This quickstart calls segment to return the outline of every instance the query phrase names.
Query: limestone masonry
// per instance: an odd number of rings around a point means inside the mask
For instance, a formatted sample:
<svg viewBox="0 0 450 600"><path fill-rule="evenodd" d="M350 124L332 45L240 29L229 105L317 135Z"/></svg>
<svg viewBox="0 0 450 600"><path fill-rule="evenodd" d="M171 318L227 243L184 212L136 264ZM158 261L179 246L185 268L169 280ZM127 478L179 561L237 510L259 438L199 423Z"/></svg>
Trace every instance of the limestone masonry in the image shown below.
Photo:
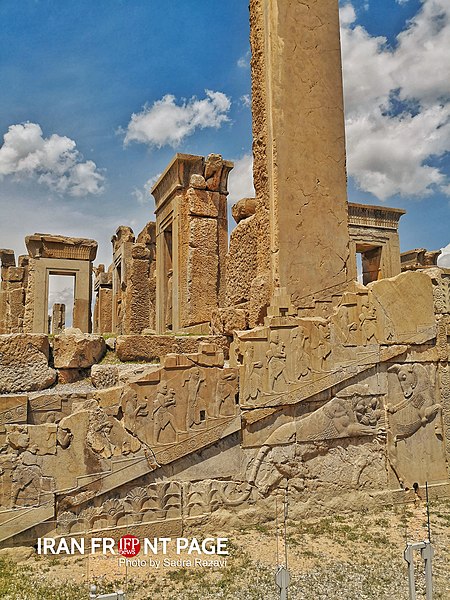
<svg viewBox="0 0 450 600"><path fill-rule="evenodd" d="M112 237L112 264L93 266L98 244L92 240L37 233L26 238L28 255L16 259L13 250L1 249L0 334L0 545L36 544L37 538L94 534L118 538L123 534L177 537L190 525L214 525L222 529L274 519L276 496L288 489L292 517L410 499L428 483L430 495L450 496L450 271L436 267L437 252L418 249L401 254L397 227L404 210L347 203L343 108L337 0L250 0L255 198L243 198L231 209L235 225L228 240L227 206L228 176L234 165L216 153L205 157L177 153L152 190L156 203L156 217L138 234L121 224ZM73 327L64 304L49 305L49 275L74 276Z"/></svg>

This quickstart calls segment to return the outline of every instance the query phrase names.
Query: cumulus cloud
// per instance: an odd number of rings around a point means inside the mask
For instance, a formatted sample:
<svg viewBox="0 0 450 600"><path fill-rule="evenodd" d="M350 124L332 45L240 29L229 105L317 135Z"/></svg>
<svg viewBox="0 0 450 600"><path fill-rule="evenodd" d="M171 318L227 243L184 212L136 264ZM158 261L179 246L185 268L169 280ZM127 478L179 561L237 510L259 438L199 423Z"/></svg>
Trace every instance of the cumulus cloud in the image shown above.
<svg viewBox="0 0 450 600"><path fill-rule="evenodd" d="M438 258L437 261L437 265L443 268L447 268L450 269L450 244L447 245L447 246L441 249L441 254Z"/></svg>
<svg viewBox="0 0 450 600"><path fill-rule="evenodd" d="M178 105L175 96L169 94L157 101L151 106L145 106L141 112L133 114L127 127L124 141L125 145L133 141L143 143L160 148L166 145L177 147L185 137L190 136L196 129L211 128L219 128L225 122L229 121L228 115L231 105L231 101L224 93L205 89L206 98L202 99L195 97L188 100L182 100Z"/></svg>
<svg viewBox="0 0 450 600"><path fill-rule="evenodd" d="M151 194L151 190L153 186L159 179L162 173L158 173L147 180L143 187L144 188L139 188L135 187L132 192L132 194L140 205L143 206L147 205L149 202L153 200L153 196Z"/></svg>
<svg viewBox="0 0 450 600"><path fill-rule="evenodd" d="M234 167L229 176L229 197L231 202L233 203L245 197L255 197L255 191L253 185L253 158L251 154L246 154L234 161Z"/></svg>
<svg viewBox="0 0 450 600"><path fill-rule="evenodd" d="M397 37L395 48L390 47L386 38L373 36L357 23L355 11L350 2L341 8L341 28L343 57L348 166L349 175L353 177L361 189L372 193L382 201L395 194L407 196L425 196L437 190L449 194L449 182L443 170L429 163L450 151L450 78L443 76L440 66L447 64L450 44L450 6L448 0L423 0L422 7Z"/></svg>
<svg viewBox="0 0 450 600"><path fill-rule="evenodd" d="M82 154L77 150L75 141L67 137L54 134L45 139L41 127L35 123L26 123L11 125L4 137L4 142L0 149L0 180L5 176L12 176L17 180L36 178L38 182L59 193L79 197L103 192L104 177L99 171L95 163L90 160L84 162Z"/></svg>

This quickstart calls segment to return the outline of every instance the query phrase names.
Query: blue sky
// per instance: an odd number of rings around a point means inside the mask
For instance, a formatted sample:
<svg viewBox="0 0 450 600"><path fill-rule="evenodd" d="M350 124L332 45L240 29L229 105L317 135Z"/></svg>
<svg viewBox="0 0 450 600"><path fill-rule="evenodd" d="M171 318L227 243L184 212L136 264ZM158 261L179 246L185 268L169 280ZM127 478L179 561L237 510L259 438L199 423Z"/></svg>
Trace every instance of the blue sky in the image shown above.
<svg viewBox="0 0 450 600"><path fill-rule="evenodd" d="M203 155L216 151L237 164L230 180L230 202L251 193L251 135L248 0L95 0L1 0L0 9L0 142L0 247L12 247L18 254L24 252L23 237L36 231L90 237L99 240L99 261L110 263L110 238L119 224L131 225L136 234L153 215L153 203L147 188L177 151ZM439 248L450 243L450 124L450 84L448 50L450 46L449 0L356 0L342 3L342 17L350 200L401 207L408 211L401 221L402 250L418 247Z"/></svg>

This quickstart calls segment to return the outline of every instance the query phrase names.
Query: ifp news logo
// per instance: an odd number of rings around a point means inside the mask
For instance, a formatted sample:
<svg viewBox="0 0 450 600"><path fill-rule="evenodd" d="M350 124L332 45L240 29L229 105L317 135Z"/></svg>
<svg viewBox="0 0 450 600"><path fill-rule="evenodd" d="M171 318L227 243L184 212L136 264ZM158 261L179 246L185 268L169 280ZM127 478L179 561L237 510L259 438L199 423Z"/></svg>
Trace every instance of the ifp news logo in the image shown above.
<svg viewBox="0 0 450 600"><path fill-rule="evenodd" d="M139 540L137 537L129 534L123 536L119 539L118 546L118 553L122 556L128 558L132 558L138 555L141 549L141 545Z"/></svg>

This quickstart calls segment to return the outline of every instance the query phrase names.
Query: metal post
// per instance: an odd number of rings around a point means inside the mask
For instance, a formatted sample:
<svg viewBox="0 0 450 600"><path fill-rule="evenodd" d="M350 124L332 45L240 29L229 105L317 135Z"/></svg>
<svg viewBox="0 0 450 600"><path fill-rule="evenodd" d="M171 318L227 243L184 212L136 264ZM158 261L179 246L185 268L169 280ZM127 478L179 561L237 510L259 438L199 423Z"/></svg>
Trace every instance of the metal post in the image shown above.
<svg viewBox="0 0 450 600"><path fill-rule="evenodd" d="M425 542L425 546L421 550L421 555L425 565L426 589L426 600L432 600L432 560L434 552L430 542Z"/></svg>
<svg viewBox="0 0 450 600"><path fill-rule="evenodd" d="M408 574L409 594L410 600L416 600L416 591L414 573L413 548L411 544L407 544L407 546L404 552L404 558L408 565Z"/></svg>
<svg viewBox="0 0 450 600"><path fill-rule="evenodd" d="M416 550L420 550L423 562L424 560L426 584L426 600L432 600L433 595L432 590L432 560L434 552L431 544L428 540L426 541L412 544L408 543L404 552L404 556L405 560L408 564L408 576L410 600L417 600L414 573L414 563L413 552Z"/></svg>
<svg viewBox="0 0 450 600"><path fill-rule="evenodd" d="M93 584L90 589L90 594L89 596L90 600L126 600L125 594L122 590L109 594L105 594L97 595L97 587Z"/></svg>
<svg viewBox="0 0 450 600"><path fill-rule="evenodd" d="M280 588L280 600L288 600L288 595L287 589L290 583L290 576L288 570L284 566L280 566L276 574L275 578L277 586Z"/></svg>

